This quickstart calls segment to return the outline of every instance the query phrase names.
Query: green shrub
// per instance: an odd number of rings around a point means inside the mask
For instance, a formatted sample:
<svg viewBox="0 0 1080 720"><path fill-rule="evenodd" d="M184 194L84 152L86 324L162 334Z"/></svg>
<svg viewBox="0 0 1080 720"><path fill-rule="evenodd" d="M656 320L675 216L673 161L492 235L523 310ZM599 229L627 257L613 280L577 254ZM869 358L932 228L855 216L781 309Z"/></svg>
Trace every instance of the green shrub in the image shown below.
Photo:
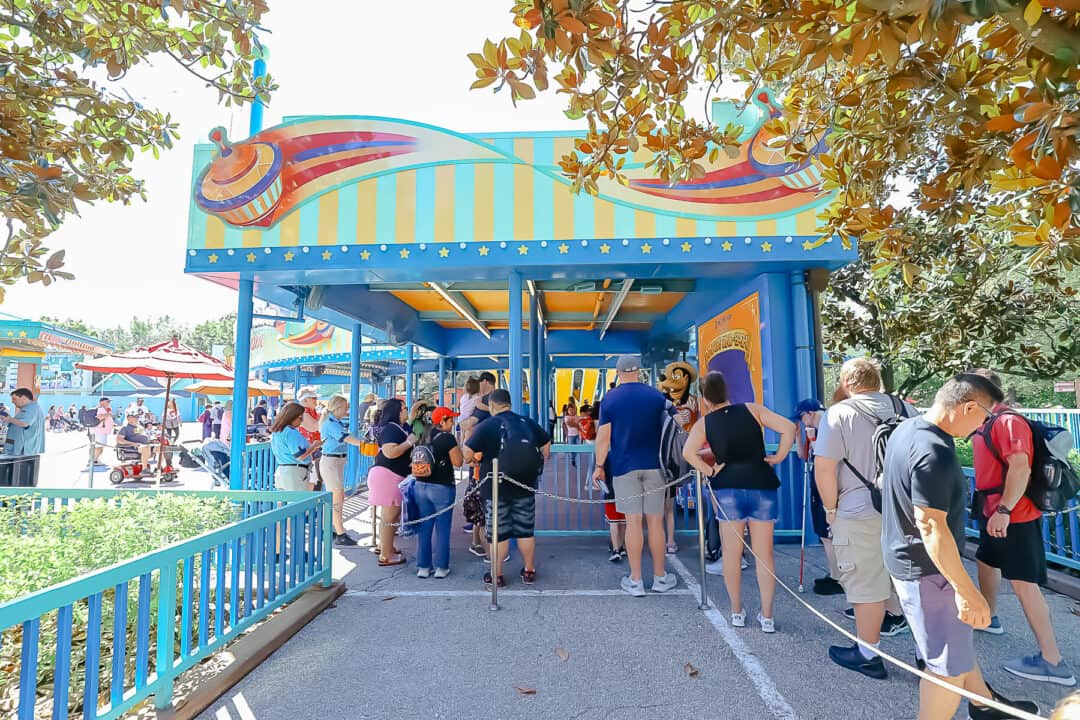
<svg viewBox="0 0 1080 720"><path fill-rule="evenodd" d="M112 499L83 500L57 512L34 510L31 497L0 501L0 604L221 527L239 518L237 506L225 498L195 498L172 493L148 494L129 492ZM103 593L99 676L108 677L114 632L118 630L127 636L127 648L134 646L139 585L138 578L128 583L126 625L114 628L116 596L112 588ZM13 714L18 691L22 627L3 628L0 638L0 718ZM51 713L57 630L56 611L41 617L39 647L37 717L48 717ZM88 606L85 600L73 605L72 662L69 715L81 714L85 666ZM154 670L158 596L160 592L159 572L151 576L150 653L150 673ZM129 651L125 659L125 676L130 680L134 672L134 653ZM202 561L197 555L194 564L197 578ZM99 701L107 701L108 686L104 686ZM181 590L182 577L177 577L177 598Z"/></svg>

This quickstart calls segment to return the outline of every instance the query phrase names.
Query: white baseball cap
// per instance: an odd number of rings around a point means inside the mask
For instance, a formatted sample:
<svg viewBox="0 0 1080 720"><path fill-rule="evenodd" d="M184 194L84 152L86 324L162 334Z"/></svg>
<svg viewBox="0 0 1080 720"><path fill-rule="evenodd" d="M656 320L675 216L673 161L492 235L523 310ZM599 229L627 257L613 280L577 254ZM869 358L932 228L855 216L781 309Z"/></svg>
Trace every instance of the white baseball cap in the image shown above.
<svg viewBox="0 0 1080 720"><path fill-rule="evenodd" d="M300 403L308 399L317 399L318 395L316 391L310 388L304 388L298 393L297 399Z"/></svg>

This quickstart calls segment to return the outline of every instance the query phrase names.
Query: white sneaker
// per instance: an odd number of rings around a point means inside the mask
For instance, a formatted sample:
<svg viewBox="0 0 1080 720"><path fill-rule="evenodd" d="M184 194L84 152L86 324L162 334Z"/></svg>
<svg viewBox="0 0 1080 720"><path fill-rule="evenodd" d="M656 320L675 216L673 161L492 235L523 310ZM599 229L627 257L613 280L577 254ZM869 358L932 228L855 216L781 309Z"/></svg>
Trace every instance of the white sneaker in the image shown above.
<svg viewBox="0 0 1080 720"><path fill-rule="evenodd" d="M719 576L723 576L723 562L721 558L705 565L705 571L707 574Z"/></svg>
<svg viewBox="0 0 1080 720"><path fill-rule="evenodd" d="M629 594L635 597L644 597L646 593L643 581L642 580L634 581L628 576L624 576L622 579L620 584L622 589Z"/></svg>
<svg viewBox="0 0 1080 720"><path fill-rule="evenodd" d="M437 568L434 572L434 578L438 579L442 579L447 577L450 573L450 568Z"/></svg>
<svg viewBox="0 0 1080 720"><path fill-rule="evenodd" d="M773 618L767 618L758 612L757 620L763 632L768 634L775 633L775 627Z"/></svg>
<svg viewBox="0 0 1080 720"><path fill-rule="evenodd" d="M663 593L669 590L674 589L677 585L677 578L672 572L667 572L664 576L658 577L654 577L654 581L651 587L652 592L659 593Z"/></svg>
<svg viewBox="0 0 1080 720"><path fill-rule="evenodd" d="M732 626L737 628L741 628L745 627L746 623L746 614L745 610L739 613L731 613L731 622Z"/></svg>
<svg viewBox="0 0 1080 720"><path fill-rule="evenodd" d="M430 577L431 571L429 568L418 568L417 573L417 578L425 579Z"/></svg>

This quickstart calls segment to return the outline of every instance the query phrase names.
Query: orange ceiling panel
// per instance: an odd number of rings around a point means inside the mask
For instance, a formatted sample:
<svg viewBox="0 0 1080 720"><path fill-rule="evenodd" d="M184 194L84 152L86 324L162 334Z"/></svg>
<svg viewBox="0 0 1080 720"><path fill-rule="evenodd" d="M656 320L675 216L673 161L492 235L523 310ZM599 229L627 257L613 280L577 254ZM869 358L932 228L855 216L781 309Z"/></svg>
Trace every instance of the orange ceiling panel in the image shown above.
<svg viewBox="0 0 1080 720"><path fill-rule="evenodd" d="M545 309L552 313L581 313L592 312L596 301L597 293L593 292L584 293L555 291L557 292L546 291L543 296Z"/></svg>
<svg viewBox="0 0 1080 720"><path fill-rule="evenodd" d="M686 293L669 292L657 294L642 294L632 290L625 299L621 307L621 311L657 314L664 314L670 312L684 297Z"/></svg>
<svg viewBox="0 0 1080 720"><path fill-rule="evenodd" d="M423 290L411 290L395 291L390 293L419 312L450 311L454 311L454 308L442 298L439 294L434 291L429 289Z"/></svg>

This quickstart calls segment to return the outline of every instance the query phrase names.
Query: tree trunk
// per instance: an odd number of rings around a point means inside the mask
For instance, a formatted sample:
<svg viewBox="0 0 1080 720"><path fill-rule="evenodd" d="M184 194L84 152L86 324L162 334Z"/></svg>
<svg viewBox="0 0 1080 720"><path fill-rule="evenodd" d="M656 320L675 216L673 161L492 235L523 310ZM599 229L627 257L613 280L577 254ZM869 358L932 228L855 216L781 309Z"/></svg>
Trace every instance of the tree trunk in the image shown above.
<svg viewBox="0 0 1080 720"><path fill-rule="evenodd" d="M881 372L882 381L885 393L892 393L896 390L895 375L893 368L887 365L882 365Z"/></svg>

